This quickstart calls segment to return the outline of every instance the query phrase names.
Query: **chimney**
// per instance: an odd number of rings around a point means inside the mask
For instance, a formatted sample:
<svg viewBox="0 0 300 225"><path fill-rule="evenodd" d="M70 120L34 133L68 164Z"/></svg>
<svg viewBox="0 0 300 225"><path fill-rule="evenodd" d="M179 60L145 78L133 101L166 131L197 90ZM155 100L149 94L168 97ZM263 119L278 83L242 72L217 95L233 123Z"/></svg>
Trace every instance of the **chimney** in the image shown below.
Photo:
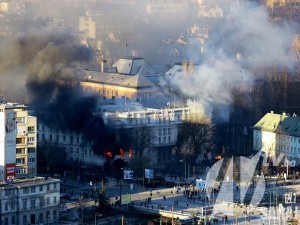
<svg viewBox="0 0 300 225"><path fill-rule="evenodd" d="M105 72L106 59L105 61L104 59L100 61L100 66L101 66L100 70L101 72Z"/></svg>

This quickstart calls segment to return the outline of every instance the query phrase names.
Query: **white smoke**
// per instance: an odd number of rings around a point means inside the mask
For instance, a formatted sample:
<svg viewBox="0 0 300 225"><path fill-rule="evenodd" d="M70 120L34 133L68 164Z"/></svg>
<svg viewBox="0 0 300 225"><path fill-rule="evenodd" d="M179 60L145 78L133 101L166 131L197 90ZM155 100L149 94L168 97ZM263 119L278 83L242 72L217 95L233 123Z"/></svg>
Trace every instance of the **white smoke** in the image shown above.
<svg viewBox="0 0 300 225"><path fill-rule="evenodd" d="M253 82L255 78L252 72L255 68L266 65L283 65L287 66L290 62L290 49L292 37L292 32L290 28L287 24L276 24L270 19L266 10L262 7L249 7L246 5L241 5L233 11L222 23L218 23L210 34L207 42L204 46L204 54L197 52L193 52L195 48L195 43L193 39L189 55L190 63L201 62L200 66L196 67L193 72L185 76L179 73L174 76L167 77L169 83L188 98L188 105L196 107L199 113L209 117L213 114L217 119L225 121L229 119L231 107L230 107L233 100L232 95L233 87L244 82L249 83Z"/></svg>

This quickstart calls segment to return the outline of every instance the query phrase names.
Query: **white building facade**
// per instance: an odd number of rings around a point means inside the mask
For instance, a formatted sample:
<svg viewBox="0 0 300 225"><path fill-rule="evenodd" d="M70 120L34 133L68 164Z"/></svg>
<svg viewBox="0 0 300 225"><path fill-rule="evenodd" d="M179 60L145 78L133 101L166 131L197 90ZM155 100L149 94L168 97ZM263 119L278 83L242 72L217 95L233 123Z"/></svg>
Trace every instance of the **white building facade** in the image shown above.
<svg viewBox="0 0 300 225"><path fill-rule="evenodd" d="M187 107L182 107L180 108L168 108L160 109L146 108L142 110L125 112L106 113L104 118L107 124L114 124L120 127L129 129L143 127L149 127L149 133L150 143L148 148L144 149L143 155L149 156L153 162L165 161L160 159L164 155L167 161L168 156L161 151L166 151L171 148L176 144L178 132L178 126L185 120L189 119L191 112L191 108ZM125 160L129 158L130 152L125 152ZM133 149L133 157L135 154L135 149Z"/></svg>
<svg viewBox="0 0 300 225"><path fill-rule="evenodd" d="M281 114L276 114L273 112L266 114L253 128L253 145L254 151L263 151L266 155L271 157L275 155L278 157L282 153L287 160L295 160L298 164L300 161L300 118L295 115L291 116L285 113Z"/></svg>
<svg viewBox="0 0 300 225"><path fill-rule="evenodd" d="M25 105L21 105L16 103L5 103L0 104L0 148L4 150L0 152L0 181L5 181L17 178L28 177L36 177L36 161L37 156L36 152L37 142L37 118L29 115Z"/></svg>
<svg viewBox="0 0 300 225"><path fill-rule="evenodd" d="M49 224L58 221L59 217L60 207L60 180L49 178L50 179L40 178L36 178L32 179L18 180L10 184L4 183L0 183L0 220L2 225L17 225L40 224Z"/></svg>
<svg viewBox="0 0 300 225"><path fill-rule="evenodd" d="M38 144L41 145L45 144L48 145L54 145L60 148L66 153L67 160L72 161L76 161L80 162L84 164L101 165L105 162L105 158L101 156L94 154L92 147L92 144L85 139L82 134L74 132L61 130L54 126L52 127L47 126L42 123L38 123Z"/></svg>

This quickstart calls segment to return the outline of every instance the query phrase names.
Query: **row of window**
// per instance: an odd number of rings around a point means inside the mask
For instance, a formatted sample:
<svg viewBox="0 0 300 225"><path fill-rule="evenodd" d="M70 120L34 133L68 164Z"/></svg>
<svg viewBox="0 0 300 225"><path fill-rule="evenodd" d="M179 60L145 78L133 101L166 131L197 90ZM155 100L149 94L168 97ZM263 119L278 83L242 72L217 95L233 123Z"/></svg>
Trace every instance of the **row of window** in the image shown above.
<svg viewBox="0 0 300 225"><path fill-rule="evenodd" d="M165 135L169 134L170 136L171 132L171 128L170 127L168 128L159 129L158 131L158 135Z"/></svg>
<svg viewBox="0 0 300 225"><path fill-rule="evenodd" d="M144 121L143 119L131 119L128 120L129 124L130 125L137 124L135 125L139 124L143 124L146 123L149 124L151 123L151 119L150 118L146 118L148 119L145 119L145 123ZM171 122L176 121L181 121L181 116L177 116L176 118L171 119L171 117L168 117L168 119L164 118L158 118L158 122L161 123ZM130 114L129 117L130 118Z"/></svg>
<svg viewBox="0 0 300 225"><path fill-rule="evenodd" d="M47 141L45 140L52 142L52 141L59 142L62 140L62 142L66 142L67 140L67 136L63 134L61 138L59 134L58 133L55 137L55 138L54 140L54 135L50 134L48 139L47 137L46 139L46 135L44 134L42 134L41 141ZM75 144L74 138L73 136L69 136L69 143L73 144L74 142ZM79 136L77 136L76 139L76 143L79 144L80 144L82 140L81 141ZM38 139L40 142L40 136L38 133Z"/></svg>
<svg viewBox="0 0 300 225"><path fill-rule="evenodd" d="M44 188L45 187L47 191L50 190L57 190L58 186L57 183L52 183L54 184L49 184L36 186L28 187L21 188L22 193L25 194L40 192L43 192ZM16 196L16 193L17 189L5 189L5 193L4 191L5 196ZM52 189L51 189L51 185L54 188Z"/></svg>
<svg viewBox="0 0 300 225"><path fill-rule="evenodd" d="M35 214L23 215L21 223L21 225L35 224L38 223L43 224L47 224L52 221L57 221L58 217L58 213L57 210L55 210L51 211L46 211L45 215L44 213ZM12 224L12 225L16 224L17 217L13 215L11 216L5 216L4 219L4 225L8 225ZM52 218L51 216L51 212L52 212ZM38 214L38 218L37 216Z"/></svg>
<svg viewBox="0 0 300 225"><path fill-rule="evenodd" d="M17 158L16 160L16 164L26 164L26 161L25 163L26 159L24 158ZM34 157L30 158L28 158L27 162L30 163L35 163L36 162L36 158Z"/></svg>
<svg viewBox="0 0 300 225"><path fill-rule="evenodd" d="M168 143L167 141L167 137L165 136L163 137L158 137L158 143L160 144L164 144L171 143L171 136L168 136Z"/></svg>
<svg viewBox="0 0 300 225"><path fill-rule="evenodd" d="M26 138L24 137L18 137L20 138L16 138L16 144L26 144ZM35 137L28 137L27 139L27 143L34 143L35 141Z"/></svg>
<svg viewBox="0 0 300 225"><path fill-rule="evenodd" d="M26 148L17 148L16 150L16 154L26 154ZM29 153L35 153L36 149L34 148L28 148L27 151Z"/></svg>
<svg viewBox="0 0 300 225"><path fill-rule="evenodd" d="M75 153L79 154L83 154L83 149L76 148L76 150L74 150L71 146L70 151L71 154ZM84 155L93 155L93 151L90 149L84 149Z"/></svg>

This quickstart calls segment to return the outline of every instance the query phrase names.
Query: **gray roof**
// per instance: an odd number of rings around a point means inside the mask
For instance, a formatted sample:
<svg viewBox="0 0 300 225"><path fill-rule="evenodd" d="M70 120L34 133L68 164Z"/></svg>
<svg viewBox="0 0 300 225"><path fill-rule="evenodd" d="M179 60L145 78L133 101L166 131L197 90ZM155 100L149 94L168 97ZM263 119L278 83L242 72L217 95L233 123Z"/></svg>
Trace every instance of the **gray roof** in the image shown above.
<svg viewBox="0 0 300 225"><path fill-rule="evenodd" d="M134 57L129 57L125 58L121 58L115 63L111 66L117 68L117 72L120 74L130 75L134 75L138 73L140 69L141 69L140 73L145 76L154 76L158 74L158 72L148 63L142 58Z"/></svg>
<svg viewBox="0 0 300 225"><path fill-rule="evenodd" d="M148 79L142 75L141 75L139 71L137 74L133 75L126 75L118 73L111 73L92 71L85 71L85 73L83 81L90 82L98 83L115 85L124 87L139 88L156 88L156 86Z"/></svg>

